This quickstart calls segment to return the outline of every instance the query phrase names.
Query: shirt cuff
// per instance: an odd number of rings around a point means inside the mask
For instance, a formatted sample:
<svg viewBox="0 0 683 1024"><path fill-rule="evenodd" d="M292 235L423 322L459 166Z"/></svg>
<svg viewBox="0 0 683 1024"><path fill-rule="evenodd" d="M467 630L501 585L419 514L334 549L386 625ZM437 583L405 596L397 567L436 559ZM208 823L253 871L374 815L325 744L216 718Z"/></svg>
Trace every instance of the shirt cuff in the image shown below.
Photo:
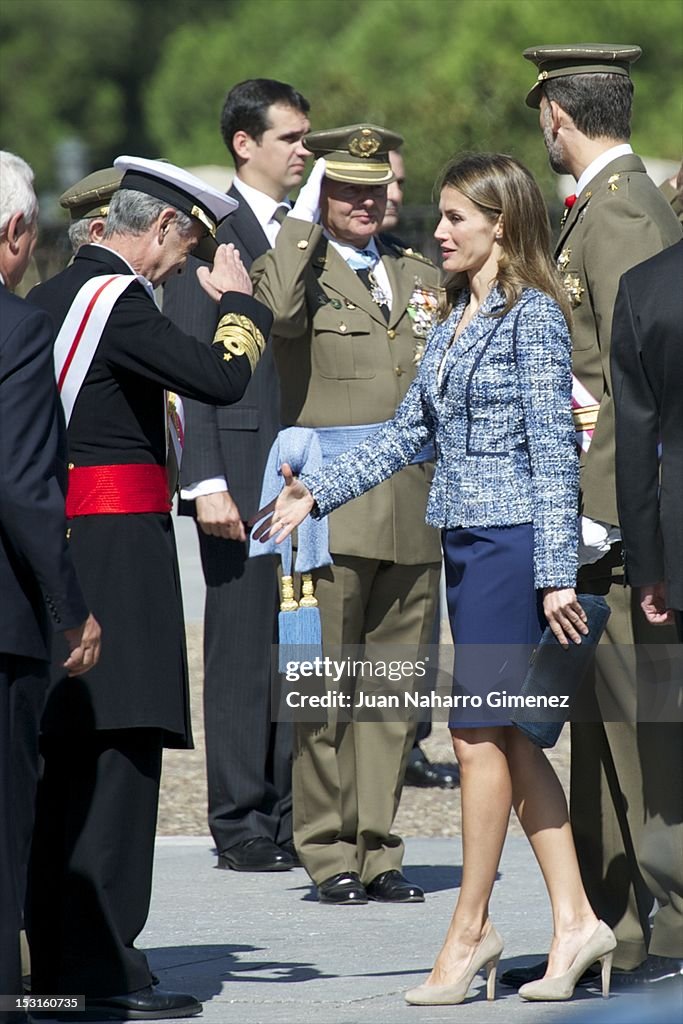
<svg viewBox="0 0 683 1024"><path fill-rule="evenodd" d="M194 500L198 497L214 493L225 492L229 491L226 479L223 477L216 477L196 482L192 482L189 486L181 488L180 493L181 498L187 500Z"/></svg>

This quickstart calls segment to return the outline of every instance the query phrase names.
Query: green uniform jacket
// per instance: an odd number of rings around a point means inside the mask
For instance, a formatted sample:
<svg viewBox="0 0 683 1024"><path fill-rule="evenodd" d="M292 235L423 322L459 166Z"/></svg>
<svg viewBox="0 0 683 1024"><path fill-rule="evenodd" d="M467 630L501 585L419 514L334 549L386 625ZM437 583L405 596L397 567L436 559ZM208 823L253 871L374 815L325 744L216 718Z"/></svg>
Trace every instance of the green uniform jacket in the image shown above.
<svg viewBox="0 0 683 1024"><path fill-rule="evenodd" d="M610 345L612 318L620 277L627 270L677 241L681 236L681 228L667 201L649 177L641 160L632 153L613 160L592 180L577 198L561 230L556 249L557 263L573 307L573 372L600 405L597 423L589 451L581 456L582 511L586 516L612 524L618 524L615 481L614 413L610 374Z"/></svg>
<svg viewBox="0 0 683 1024"><path fill-rule="evenodd" d="M393 290L392 310L388 322L362 282L323 235L321 226L289 217L284 221L275 247L251 267L256 296L270 308L275 316L271 337L280 378L282 422L286 426L313 427L370 424L391 419L415 375L416 335L408 308L417 288L434 300L441 282L440 272L430 262L396 246L377 243ZM441 558L439 532L425 524L425 508L433 471L432 462L406 467L393 477L330 515L330 552L406 564L434 563Z"/></svg>

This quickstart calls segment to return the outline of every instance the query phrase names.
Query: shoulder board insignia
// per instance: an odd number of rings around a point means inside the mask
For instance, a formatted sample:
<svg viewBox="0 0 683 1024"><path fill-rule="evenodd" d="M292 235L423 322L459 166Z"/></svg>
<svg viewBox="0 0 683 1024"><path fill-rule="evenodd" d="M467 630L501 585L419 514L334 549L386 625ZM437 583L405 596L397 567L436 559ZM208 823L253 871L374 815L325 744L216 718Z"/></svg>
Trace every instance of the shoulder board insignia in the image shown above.
<svg viewBox="0 0 683 1024"><path fill-rule="evenodd" d="M426 262L431 262L428 257L410 247L397 247L400 254L406 256L412 257L421 261Z"/></svg>
<svg viewBox="0 0 683 1024"><path fill-rule="evenodd" d="M617 191L619 187L617 183L620 179L620 174L616 173L609 177L607 184L608 191L613 192Z"/></svg>

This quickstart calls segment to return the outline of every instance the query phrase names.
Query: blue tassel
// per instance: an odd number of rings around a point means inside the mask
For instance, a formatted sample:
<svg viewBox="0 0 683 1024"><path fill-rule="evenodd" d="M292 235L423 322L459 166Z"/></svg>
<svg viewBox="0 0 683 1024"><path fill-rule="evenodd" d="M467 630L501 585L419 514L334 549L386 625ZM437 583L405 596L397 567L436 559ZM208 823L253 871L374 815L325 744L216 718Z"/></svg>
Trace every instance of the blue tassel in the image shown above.
<svg viewBox="0 0 683 1024"><path fill-rule="evenodd" d="M278 619L279 643L279 672L285 672L288 665L305 661L313 661L317 657L322 657L322 637L320 615L311 575L307 573L302 576L302 596L299 603L294 597L292 576L283 576L281 583L282 591L281 608Z"/></svg>

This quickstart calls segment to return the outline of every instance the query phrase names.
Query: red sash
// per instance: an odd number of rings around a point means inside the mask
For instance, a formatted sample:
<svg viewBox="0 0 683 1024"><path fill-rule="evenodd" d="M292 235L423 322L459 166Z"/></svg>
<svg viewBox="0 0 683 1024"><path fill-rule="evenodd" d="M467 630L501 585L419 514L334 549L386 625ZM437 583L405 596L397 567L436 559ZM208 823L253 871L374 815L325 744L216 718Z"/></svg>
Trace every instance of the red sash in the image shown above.
<svg viewBox="0 0 683 1024"><path fill-rule="evenodd" d="M88 515L107 514L127 514L153 512L168 513L171 509L166 468L155 464L123 464L85 467L70 467L66 505L66 518Z"/></svg>

